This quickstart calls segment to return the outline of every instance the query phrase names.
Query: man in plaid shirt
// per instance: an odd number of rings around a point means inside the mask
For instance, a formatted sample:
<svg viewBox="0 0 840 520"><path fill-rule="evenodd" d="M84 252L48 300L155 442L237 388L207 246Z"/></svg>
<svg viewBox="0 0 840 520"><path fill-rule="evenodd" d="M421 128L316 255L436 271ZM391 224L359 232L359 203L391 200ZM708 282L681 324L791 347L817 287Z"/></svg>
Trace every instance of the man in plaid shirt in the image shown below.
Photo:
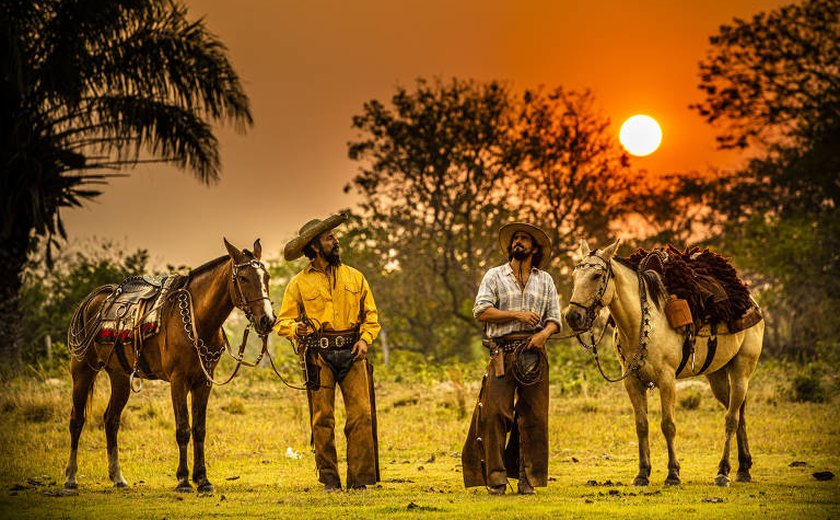
<svg viewBox="0 0 840 520"><path fill-rule="evenodd" d="M499 232L500 248L507 254L509 262L489 270L481 282L473 310L475 318L485 323L485 345L490 349L491 359L485 374L462 457L465 487L487 485L490 494L501 495L505 493L509 477L518 478L518 493L534 495L534 488L547 486L548 446L548 417L549 389L545 348L548 338L561 329L560 306L556 287L550 275L539 268L547 263L551 253L550 239L543 230L530 224L517 222L504 225ZM508 431L511 437L504 448Z"/></svg>

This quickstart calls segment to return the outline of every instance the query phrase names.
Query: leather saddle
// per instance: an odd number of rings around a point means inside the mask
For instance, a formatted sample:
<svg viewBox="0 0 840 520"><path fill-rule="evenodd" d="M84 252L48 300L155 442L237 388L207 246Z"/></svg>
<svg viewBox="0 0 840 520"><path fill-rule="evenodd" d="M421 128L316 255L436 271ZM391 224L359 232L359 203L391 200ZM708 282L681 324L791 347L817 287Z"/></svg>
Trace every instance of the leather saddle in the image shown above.
<svg viewBox="0 0 840 520"><path fill-rule="evenodd" d="M161 314L160 309L166 295L179 277L174 275L158 277L136 276L124 279L105 300L100 313L101 324L96 341L110 343L132 341L139 332L141 340L157 334L160 328Z"/></svg>

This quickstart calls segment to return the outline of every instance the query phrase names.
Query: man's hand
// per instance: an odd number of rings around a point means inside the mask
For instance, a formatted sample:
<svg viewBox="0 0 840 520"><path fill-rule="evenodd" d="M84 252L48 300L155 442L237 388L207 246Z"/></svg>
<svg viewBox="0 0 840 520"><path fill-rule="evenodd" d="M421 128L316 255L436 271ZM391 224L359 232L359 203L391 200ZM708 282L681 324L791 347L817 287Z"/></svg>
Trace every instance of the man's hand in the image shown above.
<svg viewBox="0 0 840 520"><path fill-rule="evenodd" d="M545 350L545 345L550 335L547 329L543 329L543 330L531 336L529 342L525 348L527 350L536 348L537 349Z"/></svg>
<svg viewBox="0 0 840 520"><path fill-rule="evenodd" d="M536 327L540 322L540 316L534 312L530 311L516 311L516 319L521 322L531 326Z"/></svg>
<svg viewBox="0 0 840 520"><path fill-rule="evenodd" d="M312 332L308 326L305 323L301 322L296 322L295 334L299 337L305 336L306 335Z"/></svg>
<svg viewBox="0 0 840 520"><path fill-rule="evenodd" d="M365 359L368 348L368 344L363 340L360 340L355 343L352 349L352 352L354 356L354 361Z"/></svg>

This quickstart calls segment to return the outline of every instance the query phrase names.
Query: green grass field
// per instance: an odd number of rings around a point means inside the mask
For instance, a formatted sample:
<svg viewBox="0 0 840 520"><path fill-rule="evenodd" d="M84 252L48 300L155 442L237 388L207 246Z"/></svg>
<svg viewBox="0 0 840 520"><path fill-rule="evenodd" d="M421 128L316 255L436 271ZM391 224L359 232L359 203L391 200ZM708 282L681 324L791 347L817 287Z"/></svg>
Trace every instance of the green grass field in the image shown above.
<svg viewBox="0 0 840 520"><path fill-rule="evenodd" d="M410 368L397 361L392 369L377 367L382 483L365 491L324 494L317 480L309 440L306 396L282 386L266 368L248 370L230 385L214 389L209 408L207 444L208 473L217 490L209 495L175 493L177 453L168 384L152 381L131 398L123 416L120 441L123 472L130 484L127 489L114 489L108 480L102 416L107 402L107 375L100 375L92 410L80 442L78 496L59 496L69 447L68 423L70 383L65 369L44 373L36 370L4 380L0 392L0 518L197 518L201 517L334 518L339 516L401 518L417 516L527 518L557 517L686 518L752 517L787 518L840 518L840 478L818 482L811 473L840 470L840 411L835 390L824 403L795 403L786 398L790 375L800 368L764 362L753 380L748 412L754 482L719 488L713 485L723 441L723 409L713 399L704 378L681 389L677 421L682 486L665 488L666 452L659 426L658 392L650 392L652 473L649 488L630 486L637 468L637 449L631 409L622 387L602 382L590 361L580 352L552 346L550 444L550 483L533 497L489 497L483 488L463 489L459 457L483 367L477 364ZM340 456L344 448L342 405L338 405L337 439ZM286 456L289 449L301 458ZM790 466L796 460L807 465Z"/></svg>

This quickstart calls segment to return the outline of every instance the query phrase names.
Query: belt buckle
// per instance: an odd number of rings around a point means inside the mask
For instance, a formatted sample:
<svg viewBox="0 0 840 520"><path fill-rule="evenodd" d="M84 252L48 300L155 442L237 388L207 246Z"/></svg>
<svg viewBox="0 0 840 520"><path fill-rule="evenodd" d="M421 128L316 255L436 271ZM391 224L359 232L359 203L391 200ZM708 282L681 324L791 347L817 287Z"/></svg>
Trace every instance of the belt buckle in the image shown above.
<svg viewBox="0 0 840 520"><path fill-rule="evenodd" d="M325 349L329 347L329 340L327 337L323 336L319 339L318 343L320 348Z"/></svg>
<svg viewBox="0 0 840 520"><path fill-rule="evenodd" d="M343 336L337 336L335 340L336 347L341 348L345 345L345 337Z"/></svg>

